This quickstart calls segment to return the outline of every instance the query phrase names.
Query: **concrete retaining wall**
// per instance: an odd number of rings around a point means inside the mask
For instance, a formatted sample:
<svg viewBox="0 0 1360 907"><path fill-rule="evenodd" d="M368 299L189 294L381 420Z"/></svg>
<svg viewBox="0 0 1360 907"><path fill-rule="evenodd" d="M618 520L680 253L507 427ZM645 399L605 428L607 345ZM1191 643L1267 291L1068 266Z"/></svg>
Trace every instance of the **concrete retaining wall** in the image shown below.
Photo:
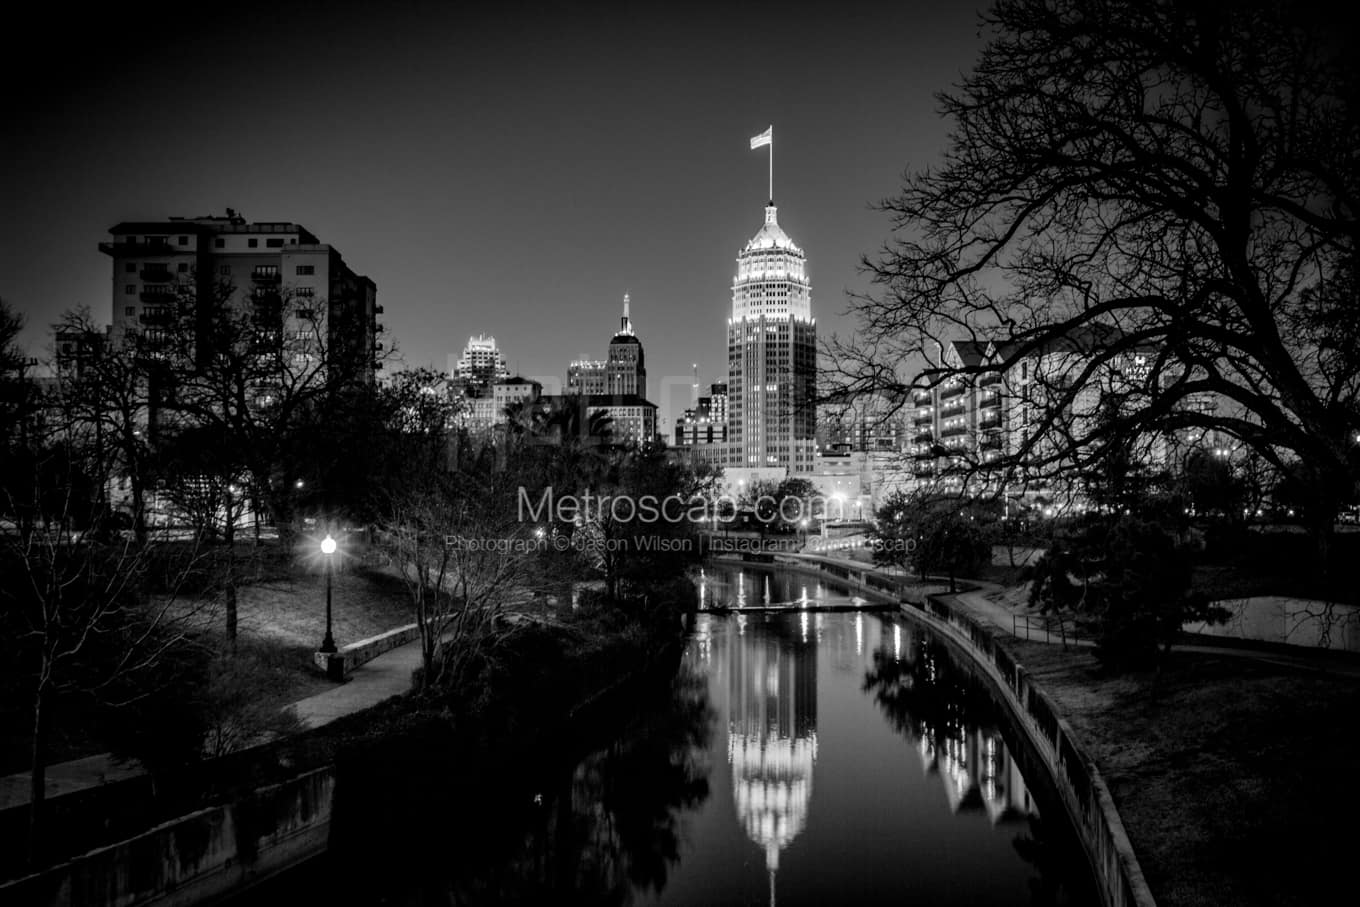
<svg viewBox="0 0 1360 907"><path fill-rule="evenodd" d="M341 679L358 667L394 648L419 638L418 624L412 623L345 646L336 653L331 654L319 652L313 653L316 665L334 679Z"/></svg>
<svg viewBox="0 0 1360 907"><path fill-rule="evenodd" d="M326 767L259 790L243 801L198 811L152 829L126 841L98 849L40 873L0 885L0 904L63 905L95 904L122 907L153 905L160 907L186 907L233 892L325 850L329 832L335 781L333 768Z"/></svg>
<svg viewBox="0 0 1360 907"><path fill-rule="evenodd" d="M923 596L903 596L899 599L913 616L935 629L984 670L1000 692L1002 700L1044 764L1084 848L1104 904L1108 907L1155 907L1155 901L1147 885L1109 790L1094 764L1048 697L1030 679L1025 669L995 639L992 634L963 610L954 607L936 593ZM881 588L903 579L886 574L873 575L874 585L863 587L881 595ZM803 558L800 568L814 571L825 566ZM844 582L840 576L830 572L826 578Z"/></svg>
<svg viewBox="0 0 1360 907"><path fill-rule="evenodd" d="M1360 652L1360 609L1354 605L1276 596L1262 596L1243 599L1223 600L1214 603L1227 609L1231 615L1225 624L1190 623L1184 626L1185 632L1229 638L1253 640L1343 651Z"/></svg>

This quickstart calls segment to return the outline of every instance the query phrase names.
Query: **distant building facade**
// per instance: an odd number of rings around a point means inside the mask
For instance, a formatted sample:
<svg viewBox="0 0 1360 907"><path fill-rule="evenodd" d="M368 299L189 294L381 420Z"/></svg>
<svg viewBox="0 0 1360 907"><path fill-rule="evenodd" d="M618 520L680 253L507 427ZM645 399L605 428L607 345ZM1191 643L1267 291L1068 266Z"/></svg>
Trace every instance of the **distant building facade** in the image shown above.
<svg viewBox="0 0 1360 907"><path fill-rule="evenodd" d="M644 348L634 329L631 319L629 295L625 294L619 328L611 337L605 360L583 358L573 361L568 368L565 395L556 399L566 406L571 400L585 407L587 417L602 414L610 418L612 443L650 444L658 438L657 407L646 399L647 381Z"/></svg>
<svg viewBox="0 0 1360 907"><path fill-rule="evenodd" d="M495 337L487 335L470 336L463 352L451 369L451 377L456 386L472 392L486 391L497 381L510 377L510 373L505 356L497 347Z"/></svg>
<svg viewBox="0 0 1360 907"><path fill-rule="evenodd" d="M676 447L694 447L698 445L723 445L727 443L728 386L725 382L711 385L709 395L699 397L695 407L686 409L681 417L676 420L674 432L674 443Z"/></svg>
<svg viewBox="0 0 1360 907"><path fill-rule="evenodd" d="M1087 434L1105 406L1124 399L1129 390L1145 387L1157 350L1135 347L1091 368L1092 358L1122 336L1115 326L1093 322L1020 357L1002 343L981 339L958 340L941 346L939 365L956 372L932 387L917 390L910 396L908 449L911 459L911 487L957 492L972 473L986 486L988 465L1003 459L1014 464L1007 488L1014 495L1053 497L1082 505L1075 479L1054 484L1054 462L1061 463L1066 439ZM1170 434L1148 434L1132 452L1137 460L1149 469L1176 471L1176 448L1218 443L1218 433L1178 431ZM1184 405L1212 410L1215 400L1195 398ZM1054 407L1060 407L1061 418L1052 425L1045 424ZM1072 392L1073 382L1080 380L1082 385Z"/></svg>
<svg viewBox="0 0 1360 907"><path fill-rule="evenodd" d="M229 208L226 216L171 217L163 221L125 221L110 228L110 240L99 244L99 250L111 257L112 341L119 344L134 332L152 344L165 333L172 316L172 305L190 299L198 306L225 305L259 314L277 310L288 300L286 322L278 327L284 333L306 331L308 322L325 315L327 349L333 361L345 363L351 381L371 385L382 366L379 316L383 310L376 300L376 283L348 267L338 250L294 222L250 222Z"/></svg>

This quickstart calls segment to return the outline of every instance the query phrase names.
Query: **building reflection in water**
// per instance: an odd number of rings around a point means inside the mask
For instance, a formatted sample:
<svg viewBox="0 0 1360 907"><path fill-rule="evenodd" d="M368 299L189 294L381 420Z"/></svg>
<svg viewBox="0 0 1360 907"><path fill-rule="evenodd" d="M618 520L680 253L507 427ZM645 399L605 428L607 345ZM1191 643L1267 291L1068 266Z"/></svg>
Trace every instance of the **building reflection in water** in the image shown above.
<svg viewBox="0 0 1360 907"><path fill-rule="evenodd" d="M985 812L993 824L1038 818L1039 810L1001 734L996 705L982 682L950 658L943 646L910 624L893 623L867 658L865 688L872 693L889 718L913 743L926 774L938 774L952 812Z"/></svg>
<svg viewBox="0 0 1360 907"><path fill-rule="evenodd" d="M736 815L746 835L764 854L773 903L782 855L807 826L818 752L817 705L819 652L824 670L853 675L916 752L924 773L938 777L950 810L957 815L986 816L992 825L1028 824L1040 812L1004 740L997 707L984 683L923 629L909 622L865 613L835 614L801 609L795 614L736 613L729 618L697 615L694 652L727 699L727 746ZM770 595L761 576L737 574L727 588L739 604L747 600L746 587L763 599ZM798 604L815 600L801 583L787 589L777 583L776 595ZM718 602L717 589L709 589L709 601Z"/></svg>
<svg viewBox="0 0 1360 907"><path fill-rule="evenodd" d="M806 826L817 751L816 716L816 639L809 640L807 614L803 614L798 636L788 634L789 622L783 618L757 619L753 632L746 632L744 615L738 615L739 633L726 635L725 670L727 676L728 760L731 765L735 811L748 837L764 852L772 904L775 898L775 878L782 852Z"/></svg>

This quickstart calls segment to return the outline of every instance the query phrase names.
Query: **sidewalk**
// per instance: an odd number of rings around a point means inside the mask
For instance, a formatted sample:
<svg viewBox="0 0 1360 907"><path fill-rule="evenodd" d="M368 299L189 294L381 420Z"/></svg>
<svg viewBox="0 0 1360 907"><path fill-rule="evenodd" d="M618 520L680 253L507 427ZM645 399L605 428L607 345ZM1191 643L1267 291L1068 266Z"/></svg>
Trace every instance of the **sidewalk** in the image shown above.
<svg viewBox="0 0 1360 907"><path fill-rule="evenodd" d="M324 692L296 702L284 708L292 708L308 729L319 727L345 715L353 714L410 690L413 671L422 663L420 641L417 639L382 654L357 668L344 683ZM140 776L145 772L135 761L119 762L106 753L47 766L46 774L46 798L50 800L76 792ZM0 810L24 806L30 802L30 774L25 772L0 777Z"/></svg>

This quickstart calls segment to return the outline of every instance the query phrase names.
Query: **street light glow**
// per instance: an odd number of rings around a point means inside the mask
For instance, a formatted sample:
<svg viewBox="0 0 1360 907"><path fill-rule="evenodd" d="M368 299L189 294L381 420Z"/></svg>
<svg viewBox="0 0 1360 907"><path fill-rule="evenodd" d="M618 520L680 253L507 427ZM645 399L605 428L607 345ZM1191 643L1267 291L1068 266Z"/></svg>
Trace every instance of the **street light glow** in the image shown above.
<svg viewBox="0 0 1360 907"><path fill-rule="evenodd" d="M335 541L328 533L321 543L321 550L323 554L330 555L334 553L337 546Z"/></svg>

